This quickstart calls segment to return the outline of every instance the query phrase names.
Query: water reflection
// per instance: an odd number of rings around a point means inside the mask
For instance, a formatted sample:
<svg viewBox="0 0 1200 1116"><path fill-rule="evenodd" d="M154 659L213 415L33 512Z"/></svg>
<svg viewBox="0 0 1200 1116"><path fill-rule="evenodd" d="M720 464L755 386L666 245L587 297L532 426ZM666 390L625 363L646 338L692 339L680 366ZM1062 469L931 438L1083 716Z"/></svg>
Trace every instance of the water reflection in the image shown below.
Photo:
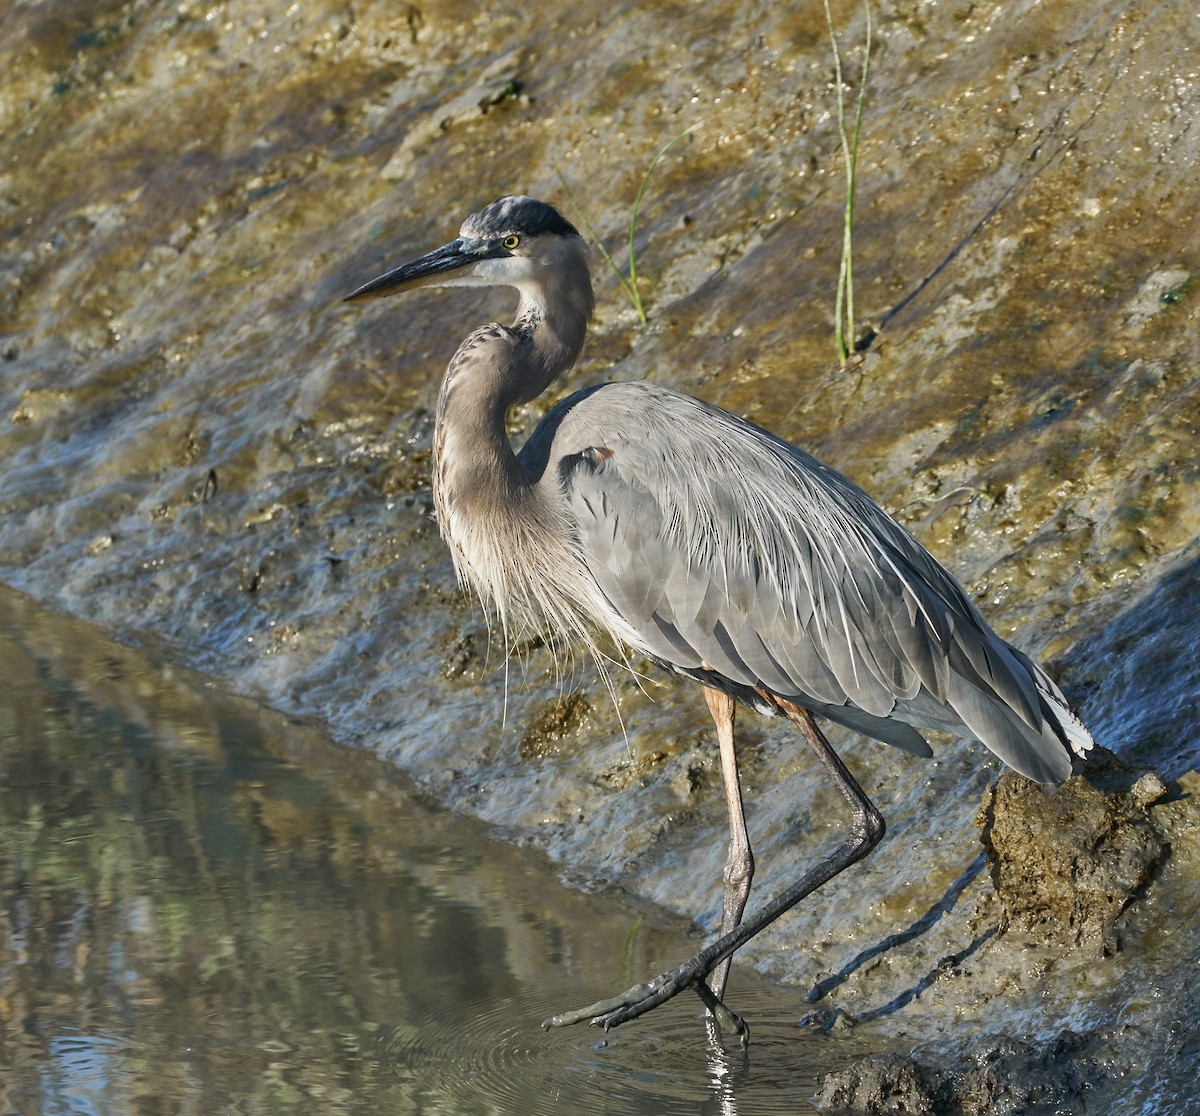
<svg viewBox="0 0 1200 1116"><path fill-rule="evenodd" d="M673 963L694 944L685 927L654 912L638 912L566 891L537 862L464 822L423 807L377 760L332 746L314 729L236 700L63 620L39 614L24 598L0 594L0 904L0 1110L26 1113L283 1112L793 1112L809 1110L819 1059L841 1062L856 1053L795 1025L805 1011L800 993L763 985L739 972L737 1004L755 1023L749 1054L707 1046L695 1001L678 1002L603 1042L595 1031L542 1033L537 1023L547 1013Z"/></svg>

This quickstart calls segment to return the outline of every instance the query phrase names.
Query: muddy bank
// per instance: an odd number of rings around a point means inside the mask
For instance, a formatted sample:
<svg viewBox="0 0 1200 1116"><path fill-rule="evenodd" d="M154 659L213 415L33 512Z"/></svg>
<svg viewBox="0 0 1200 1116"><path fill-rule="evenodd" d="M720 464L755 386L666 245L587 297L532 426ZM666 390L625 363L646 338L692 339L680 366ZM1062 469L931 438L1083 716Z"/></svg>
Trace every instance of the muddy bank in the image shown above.
<svg viewBox="0 0 1200 1116"><path fill-rule="evenodd" d="M707 717L693 692L619 679L615 707L584 669L564 680L542 650L505 672L476 607L457 593L428 508L429 407L457 336L511 307L504 294L427 293L363 310L339 302L360 280L449 238L466 212L508 190L563 203L560 168L610 249L619 251L640 174L667 140L694 126L655 172L643 206L637 250L651 321L643 328L597 260L598 317L582 361L562 392L608 378L651 377L753 417L847 471L911 527L965 582L1002 635L1046 660L1106 747L1175 781L1198 764L1196 561L1197 188L1199 74L1190 9L1178 4L885 5L875 10L876 44L860 162L856 266L862 323L881 331L862 363L845 372L830 361L842 183L832 112L832 61L818 5L543 6L536 21L515 10L469 6L179 4L57 1L0 15L0 573L10 584L291 710L323 717L344 740L372 749L412 774L433 798L547 850L577 884L623 886L714 924L724 826ZM943 742L932 764L841 737L849 763L890 820L889 840L872 861L754 943L745 959L775 976L827 990L818 1008L886 1025L891 1033L953 1046L985 1025L1044 1040L1071 1026L1196 1017L1175 986L1194 959L1171 927L1192 900L1187 858L1167 857L1146 900L1126 908L1136 943L1102 964L985 933L1000 918L972 819L997 766L972 743ZM744 718L751 816L764 890L773 889L840 829L838 806L785 729ZM865 25L855 6L837 7L852 83ZM1164 995L1147 999L1132 962L1152 942ZM522 429L552 400L512 417ZM551 704L581 689L565 716Z"/></svg>

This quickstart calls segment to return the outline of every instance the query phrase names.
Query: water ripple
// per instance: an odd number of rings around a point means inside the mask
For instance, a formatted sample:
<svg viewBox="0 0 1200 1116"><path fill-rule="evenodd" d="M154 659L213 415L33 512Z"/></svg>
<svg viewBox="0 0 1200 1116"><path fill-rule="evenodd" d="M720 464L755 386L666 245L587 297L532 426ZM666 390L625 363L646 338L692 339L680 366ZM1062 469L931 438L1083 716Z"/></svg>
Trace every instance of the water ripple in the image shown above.
<svg viewBox="0 0 1200 1116"><path fill-rule="evenodd" d="M572 1110L614 1113L762 1113L797 1113L816 1091L822 1039L797 1025L794 1013L782 1018L768 996L739 998L738 1007L751 1016L753 1033L749 1048L725 1047L708 1039L698 1004L685 999L632 1026L607 1034L581 1027L545 1033L534 1022L562 1005L547 995L492 1000L468 1018L436 1019L392 1029L381 1042L380 1056L391 1074L410 1083L415 1093L458 1097L465 1112L484 1102L497 1111L520 1111L534 1116L561 1112L568 1100Z"/></svg>

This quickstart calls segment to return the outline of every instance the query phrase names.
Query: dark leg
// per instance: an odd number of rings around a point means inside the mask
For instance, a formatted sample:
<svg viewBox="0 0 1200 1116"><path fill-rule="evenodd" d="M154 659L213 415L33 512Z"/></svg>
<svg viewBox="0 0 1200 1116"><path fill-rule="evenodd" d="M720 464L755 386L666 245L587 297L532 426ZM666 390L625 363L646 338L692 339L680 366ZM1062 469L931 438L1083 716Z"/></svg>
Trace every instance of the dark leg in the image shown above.
<svg viewBox="0 0 1200 1116"><path fill-rule="evenodd" d="M885 831L885 821L815 725L808 711L781 700L778 704L798 726L852 808L851 833L826 861L814 868L731 931L675 969L617 995L578 1010L565 1012L546 1019L542 1027L563 1026L587 1020L606 1029L639 1017L706 978L724 960L787 910L852 864L866 856L881 840Z"/></svg>

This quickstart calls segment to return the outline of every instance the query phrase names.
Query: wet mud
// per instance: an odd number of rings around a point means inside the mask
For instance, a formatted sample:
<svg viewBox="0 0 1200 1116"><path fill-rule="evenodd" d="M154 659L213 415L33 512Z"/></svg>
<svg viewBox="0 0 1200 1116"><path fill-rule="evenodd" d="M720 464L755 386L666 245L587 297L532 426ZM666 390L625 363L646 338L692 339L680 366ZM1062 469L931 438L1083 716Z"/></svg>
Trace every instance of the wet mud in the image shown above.
<svg viewBox="0 0 1200 1116"><path fill-rule="evenodd" d="M652 674L614 676L612 696L587 669L530 646L513 662L454 580L432 518L426 471L436 384L459 336L512 308L504 293L424 292L364 309L339 301L360 282L452 237L464 214L506 191L542 195L578 221L559 171L608 249L621 253L639 180L657 151L687 128L648 183L635 240L649 322L643 327L597 258L598 314L581 363L562 385L511 417L517 439L561 393L611 378L647 378L701 395L804 445L863 485L952 569L1002 635L1046 663L1107 750L1162 779L1168 794L1120 822L1100 800L1079 799L1080 816L1145 841L1128 899L1114 899L1111 926L1065 943L983 868L974 819L986 792L999 820L998 765L973 742L939 741L931 764L840 734L834 741L890 823L877 855L750 944L742 962L812 990L816 1023L875 1030L881 1048L909 1043L932 1065L980 1034L1017 1035L1041 1052L1062 1033L1171 1033L1166 1055L1123 1080L1130 1111L1177 1111L1200 1024L1190 996L1198 874L1185 826L1155 824L1190 800L1188 773L1200 766L1198 393L1200 80L1193 11L1185 5L885 3L872 8L875 34L854 221L859 330L875 339L847 368L833 360L832 319L841 235L841 172L830 49L820 5L543 5L537 13L458 3L282 6L54 0L0 14L0 577L32 596L292 713L321 718L341 740L371 750L411 775L428 797L547 853L578 887L620 886L716 926L725 836L711 729L699 697ZM746 787L763 893L777 890L840 835L840 806L785 727L742 717ZM851 95L861 67L862 8L834 4Z"/></svg>

